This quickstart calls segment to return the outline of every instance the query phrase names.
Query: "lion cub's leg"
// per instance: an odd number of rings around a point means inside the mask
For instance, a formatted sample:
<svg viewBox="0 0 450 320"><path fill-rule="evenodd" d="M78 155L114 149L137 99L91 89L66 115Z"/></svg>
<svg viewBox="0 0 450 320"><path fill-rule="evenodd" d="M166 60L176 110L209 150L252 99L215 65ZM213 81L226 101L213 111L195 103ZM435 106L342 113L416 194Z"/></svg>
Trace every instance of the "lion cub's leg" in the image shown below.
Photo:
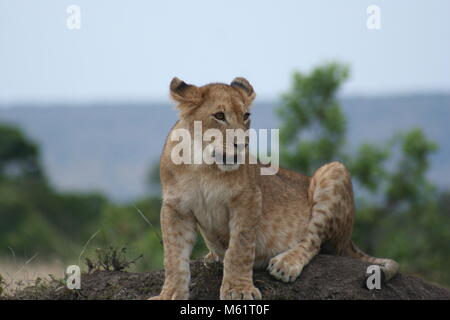
<svg viewBox="0 0 450 320"><path fill-rule="evenodd" d="M350 175L345 167L337 161L323 166L316 171L312 178L308 193L308 197L311 205L311 216L304 235L297 246L279 254L270 260L268 269L274 277L285 282L292 282L298 277L306 264L319 252L322 243L333 238L339 238L338 243L343 243L347 244L351 236L353 221L354 209L352 188ZM337 251L341 248L335 248Z"/></svg>
<svg viewBox="0 0 450 320"><path fill-rule="evenodd" d="M229 205L230 213L230 235L229 244L224 257L223 262L224 268L222 284L220 290L220 300L252 300L261 299L261 292L253 285L253 268L255 256L256 240L256 228L259 222L261 215L261 192L252 191L248 192L243 192L238 196L233 199Z"/></svg>
<svg viewBox="0 0 450 320"><path fill-rule="evenodd" d="M159 296L153 297L150 299L159 300L180 300L189 298L189 289L190 275L189 260L192 249L195 243L196 233L196 226L194 218L189 215L184 215L178 212L168 205L163 203L161 211L161 225L164 247L164 258L165 280L162 290Z"/></svg>

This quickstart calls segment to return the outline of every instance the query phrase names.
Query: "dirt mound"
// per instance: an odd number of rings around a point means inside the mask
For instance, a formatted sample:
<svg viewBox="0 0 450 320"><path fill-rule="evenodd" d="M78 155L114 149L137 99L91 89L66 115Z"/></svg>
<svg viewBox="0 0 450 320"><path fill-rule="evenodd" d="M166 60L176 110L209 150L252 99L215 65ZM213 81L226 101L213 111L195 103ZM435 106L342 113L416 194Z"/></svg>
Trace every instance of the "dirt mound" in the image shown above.
<svg viewBox="0 0 450 320"><path fill-rule="evenodd" d="M433 285L413 276L399 274L387 284L383 284L381 290L369 290L364 287L367 264L350 258L324 255L319 255L305 268L301 275L294 283L286 284L273 279L266 271L255 271L254 276L254 283L260 289L264 299L429 299L450 299L450 290ZM163 283L164 271L153 271L145 273L131 273L119 271L96 271L90 274L82 274L81 290L69 290L64 286L64 282L55 281L49 284L26 288L16 293L13 299L146 299L159 293ZM191 299L218 299L222 275L222 267L220 263L205 267L201 261L192 261L191 266L192 279L191 284Z"/></svg>

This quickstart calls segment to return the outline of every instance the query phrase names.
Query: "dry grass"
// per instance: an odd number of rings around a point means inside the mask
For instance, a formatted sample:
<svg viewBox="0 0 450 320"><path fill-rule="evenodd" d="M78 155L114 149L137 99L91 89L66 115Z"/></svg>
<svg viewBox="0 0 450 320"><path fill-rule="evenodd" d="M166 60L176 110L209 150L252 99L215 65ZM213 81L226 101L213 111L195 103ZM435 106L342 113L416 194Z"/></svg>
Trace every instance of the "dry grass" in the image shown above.
<svg viewBox="0 0 450 320"><path fill-rule="evenodd" d="M18 289L25 287L34 283L38 279L51 279L51 275L57 278L64 278L64 274L66 266L62 262L58 261L38 262L40 261L18 261L0 260L0 274L3 279L3 283L2 287L5 294L11 294Z"/></svg>

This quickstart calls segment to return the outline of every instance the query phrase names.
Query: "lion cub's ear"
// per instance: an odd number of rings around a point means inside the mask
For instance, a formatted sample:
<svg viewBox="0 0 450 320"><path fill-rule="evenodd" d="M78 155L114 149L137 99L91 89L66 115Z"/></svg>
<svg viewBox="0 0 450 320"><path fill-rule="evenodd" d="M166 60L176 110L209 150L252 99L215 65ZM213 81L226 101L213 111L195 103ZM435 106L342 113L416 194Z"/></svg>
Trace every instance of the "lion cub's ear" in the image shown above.
<svg viewBox="0 0 450 320"><path fill-rule="evenodd" d="M176 77L174 77L170 84L170 94L173 99L178 102L183 103L195 103L200 102L201 98L201 93L198 87L194 86L195 85L188 84Z"/></svg>
<svg viewBox="0 0 450 320"><path fill-rule="evenodd" d="M230 85L235 88L239 90L242 94L246 103L249 104L253 101L256 95L252 86L247 79L246 79L242 77L236 77L231 83Z"/></svg>

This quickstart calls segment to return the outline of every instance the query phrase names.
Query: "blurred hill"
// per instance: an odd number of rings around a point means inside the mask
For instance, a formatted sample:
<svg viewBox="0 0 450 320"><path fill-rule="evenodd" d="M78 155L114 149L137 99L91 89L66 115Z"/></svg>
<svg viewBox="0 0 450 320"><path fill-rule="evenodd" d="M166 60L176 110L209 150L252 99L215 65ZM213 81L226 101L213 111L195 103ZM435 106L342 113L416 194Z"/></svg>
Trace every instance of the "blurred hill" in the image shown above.
<svg viewBox="0 0 450 320"><path fill-rule="evenodd" d="M102 191L116 201L128 201L149 192L146 181L150 166L158 160L167 133L178 117L173 103L152 102L137 104L122 102L76 105L58 104L46 105L0 105L0 121L16 124L30 137L40 144L45 168L53 184L61 190L82 191ZM450 142L448 138L450 114L450 94L424 94L377 97L345 97L341 99L344 112L348 120L349 146L352 148L362 142L375 142L388 140L395 132L415 127L421 127L428 136L440 146L439 150L431 159L431 169L428 177L440 187L450 187ZM279 104L275 101L260 101L256 100L252 116L252 127L257 128L279 128L279 123L274 110Z"/></svg>

